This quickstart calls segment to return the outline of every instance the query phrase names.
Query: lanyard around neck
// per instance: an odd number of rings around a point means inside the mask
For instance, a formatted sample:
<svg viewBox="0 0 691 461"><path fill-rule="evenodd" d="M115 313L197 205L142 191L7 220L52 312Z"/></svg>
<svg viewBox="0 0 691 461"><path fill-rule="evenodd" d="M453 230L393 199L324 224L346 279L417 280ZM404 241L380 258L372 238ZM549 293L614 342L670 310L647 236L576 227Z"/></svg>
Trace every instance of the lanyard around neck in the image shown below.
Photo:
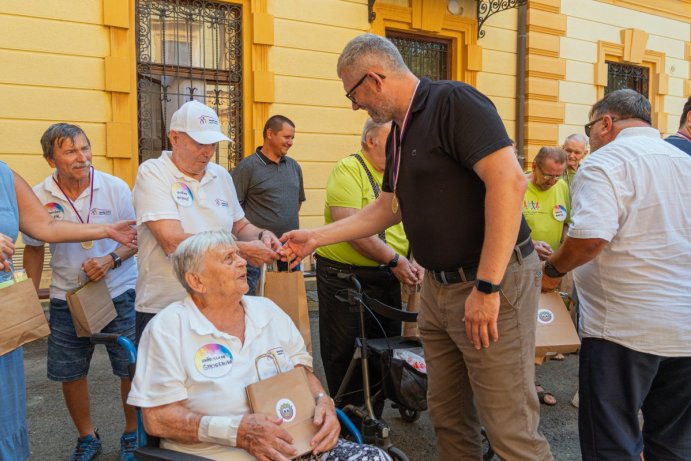
<svg viewBox="0 0 691 461"><path fill-rule="evenodd" d="M420 82L418 79L412 95L401 126L399 129L396 125L392 141L392 158L394 167L393 176L393 191L396 192L397 184L400 168L401 153L403 136L408 125L410 113L415 95ZM398 132L398 138L396 135Z"/></svg>
<svg viewBox="0 0 691 461"><path fill-rule="evenodd" d="M91 210L93 201L94 173L94 168L90 166L90 199L89 208L87 212L87 218L86 223L89 223ZM76 214L80 222L84 224L85 222L77 210L73 202L61 187L53 175L53 180L57 186L63 194L70 205Z"/></svg>

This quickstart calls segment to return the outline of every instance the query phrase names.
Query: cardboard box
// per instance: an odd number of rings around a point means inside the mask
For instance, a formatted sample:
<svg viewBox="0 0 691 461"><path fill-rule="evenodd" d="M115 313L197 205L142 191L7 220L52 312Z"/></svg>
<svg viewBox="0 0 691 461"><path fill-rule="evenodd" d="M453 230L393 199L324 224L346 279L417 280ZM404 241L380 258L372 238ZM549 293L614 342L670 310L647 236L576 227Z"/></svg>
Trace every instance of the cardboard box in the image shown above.
<svg viewBox="0 0 691 461"><path fill-rule="evenodd" d="M569 313L560 295L556 292L542 293L540 297L537 317L536 336L536 345L535 354L536 358L543 357L549 353L569 353L576 352L580 346L580 340Z"/></svg>

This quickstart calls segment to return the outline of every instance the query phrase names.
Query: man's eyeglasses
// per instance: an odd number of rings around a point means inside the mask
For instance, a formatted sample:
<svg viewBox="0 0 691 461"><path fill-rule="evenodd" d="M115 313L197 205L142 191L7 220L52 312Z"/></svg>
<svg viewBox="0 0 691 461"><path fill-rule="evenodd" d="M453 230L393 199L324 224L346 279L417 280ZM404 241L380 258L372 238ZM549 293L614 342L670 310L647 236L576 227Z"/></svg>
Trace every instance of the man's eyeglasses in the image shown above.
<svg viewBox="0 0 691 461"><path fill-rule="evenodd" d="M587 137L590 137L590 133L593 126L605 118L605 116L602 116L584 125L584 130ZM619 121L622 121L632 119L637 119L641 120L649 125L652 125L651 121L648 118L630 117L622 119L613 118L612 116L612 123Z"/></svg>
<svg viewBox="0 0 691 461"><path fill-rule="evenodd" d="M368 72L364 74L346 94L345 96L354 104L358 105L357 101L353 95L354 91L361 85L370 74L369 70ZM384 75L377 73L373 73L382 79L386 78Z"/></svg>
<svg viewBox="0 0 691 461"><path fill-rule="evenodd" d="M605 116L602 116L584 125L584 129L586 137L590 137L590 133L593 126L597 123L603 120ZM612 118L612 122L614 122L618 120L619 119Z"/></svg>
<svg viewBox="0 0 691 461"><path fill-rule="evenodd" d="M543 178L547 181L553 180L554 179L558 179L563 176L563 173L559 175L549 175L545 174L543 169L536 163L536 167L540 172Z"/></svg>

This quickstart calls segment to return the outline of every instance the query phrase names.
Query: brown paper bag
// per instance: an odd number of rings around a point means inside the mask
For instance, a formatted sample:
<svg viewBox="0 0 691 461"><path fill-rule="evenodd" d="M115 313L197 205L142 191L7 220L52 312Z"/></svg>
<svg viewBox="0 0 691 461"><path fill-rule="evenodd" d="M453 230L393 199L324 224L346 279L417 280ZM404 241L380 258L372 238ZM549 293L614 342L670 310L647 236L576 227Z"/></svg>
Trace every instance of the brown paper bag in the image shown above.
<svg viewBox="0 0 691 461"><path fill-rule="evenodd" d="M117 314L109 291L104 278L96 282L89 282L77 289L68 292L66 298L72 317L76 332L78 337L88 337L100 332L103 328L116 318Z"/></svg>
<svg viewBox="0 0 691 461"><path fill-rule="evenodd" d="M300 271L286 272L271 272L262 270L263 274L263 296L269 298L288 314L295 324L300 332L305 343L308 352L312 353L312 342L306 290L303 273Z"/></svg>
<svg viewBox="0 0 691 461"><path fill-rule="evenodd" d="M319 429L313 422L316 405L314 398L310 390L305 369L301 367L297 367L289 371L247 386L246 391L250 408L252 413L259 413L274 418L278 417L283 419L282 427L286 429L293 437L293 443L299 454L292 458L311 452L310 442Z"/></svg>
<svg viewBox="0 0 691 461"><path fill-rule="evenodd" d="M33 284L30 279L26 279L0 289L0 356L10 352L32 341L50 335L50 330Z"/></svg>

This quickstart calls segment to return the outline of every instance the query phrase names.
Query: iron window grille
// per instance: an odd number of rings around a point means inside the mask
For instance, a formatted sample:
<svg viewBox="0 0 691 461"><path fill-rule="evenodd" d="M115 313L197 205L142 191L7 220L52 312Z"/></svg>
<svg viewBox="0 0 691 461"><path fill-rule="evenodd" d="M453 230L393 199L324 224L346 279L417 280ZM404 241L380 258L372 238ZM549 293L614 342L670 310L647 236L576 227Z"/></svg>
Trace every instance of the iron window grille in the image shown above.
<svg viewBox="0 0 691 461"><path fill-rule="evenodd" d="M233 4L198 0L136 0L136 20L138 123L138 146L139 162L158 157L162 150L170 150L167 130L172 114L185 102L195 99L211 107L217 112L222 131L235 142L217 144L215 162L230 170L242 159L243 105L242 50L242 6Z"/></svg>
<svg viewBox="0 0 691 461"><path fill-rule="evenodd" d="M413 73L419 78L426 77L432 80L450 80L451 76L450 71L451 67L449 50L451 41L444 39L436 39L418 36L397 32L387 31L387 36L395 45L401 53L404 61Z"/></svg>
<svg viewBox="0 0 691 461"><path fill-rule="evenodd" d="M606 61L608 68L608 82L605 90L605 94L621 89L632 89L649 99L649 70L647 67L625 64L616 62Z"/></svg>

